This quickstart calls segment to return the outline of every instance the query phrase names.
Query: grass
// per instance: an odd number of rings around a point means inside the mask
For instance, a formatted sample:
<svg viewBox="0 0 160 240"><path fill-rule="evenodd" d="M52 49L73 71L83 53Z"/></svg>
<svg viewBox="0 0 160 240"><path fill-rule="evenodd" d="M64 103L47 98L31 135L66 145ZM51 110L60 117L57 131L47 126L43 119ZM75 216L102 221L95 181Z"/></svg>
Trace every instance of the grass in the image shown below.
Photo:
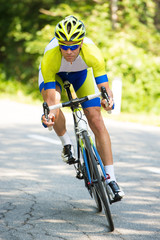
<svg viewBox="0 0 160 240"><path fill-rule="evenodd" d="M150 125L160 127L160 116L144 113L139 113L135 114L131 113L125 113L123 112L117 115L111 114L110 116L108 113L107 117L110 119L116 120L117 121L126 122L130 122L137 123L145 125ZM106 113L103 114L106 116Z"/></svg>
<svg viewBox="0 0 160 240"><path fill-rule="evenodd" d="M41 100L39 99L35 99L30 95L26 95L20 90L18 90L16 94L2 93L0 95L0 100L3 99L9 99L9 100L22 103L27 104L39 105L40 103L42 106L42 98Z"/></svg>

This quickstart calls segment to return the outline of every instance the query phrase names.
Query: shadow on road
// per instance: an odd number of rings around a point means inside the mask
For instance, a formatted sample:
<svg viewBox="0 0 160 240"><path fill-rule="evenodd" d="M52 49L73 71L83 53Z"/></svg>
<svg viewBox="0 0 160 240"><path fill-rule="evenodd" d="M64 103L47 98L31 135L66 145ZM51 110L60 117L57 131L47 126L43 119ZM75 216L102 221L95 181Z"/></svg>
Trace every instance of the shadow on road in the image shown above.
<svg viewBox="0 0 160 240"><path fill-rule="evenodd" d="M62 162L60 155L61 153L61 147L54 133L50 133L34 125L20 125L5 129L1 128L0 135L1 142L0 151L0 197L1 201L0 212L1 227L0 228L0 234L3 240L13 239L41 239L45 240L52 239L83 239L115 239L140 240L159 239L160 219L160 206L159 202L160 192L159 155L160 147L159 134L155 132L148 132L137 130L115 128L109 127L110 131L115 162L115 168L118 181L122 186L126 194L126 196L123 201L112 205L111 207L116 230L113 234L108 233L105 217L103 213L97 214L94 203L91 199L87 191L84 187L84 183L75 179L75 171L73 166L69 166ZM32 135L54 138L57 144L28 137ZM68 131L72 133L72 129L69 125Z"/></svg>

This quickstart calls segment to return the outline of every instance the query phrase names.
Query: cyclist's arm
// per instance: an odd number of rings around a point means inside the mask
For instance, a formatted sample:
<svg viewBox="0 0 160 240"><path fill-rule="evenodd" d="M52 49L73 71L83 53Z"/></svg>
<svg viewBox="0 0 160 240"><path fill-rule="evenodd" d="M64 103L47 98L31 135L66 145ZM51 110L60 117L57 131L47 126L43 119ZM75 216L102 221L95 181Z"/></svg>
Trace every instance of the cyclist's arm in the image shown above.
<svg viewBox="0 0 160 240"><path fill-rule="evenodd" d="M105 87L110 98L109 108L110 107L111 109L113 104L112 102L113 96L112 92L109 87L107 73L106 75L105 64L104 59L99 49L95 44L89 44L83 43L82 50L80 53L80 54L84 60L86 62L87 66L92 67L96 83L100 91L102 85L103 86ZM107 108L106 110L111 110Z"/></svg>
<svg viewBox="0 0 160 240"><path fill-rule="evenodd" d="M43 89L41 93L42 93L42 95L44 102L48 102L46 103L50 106L55 104L56 103L55 96L55 89L49 89L45 90ZM55 118L56 113L55 110L51 110L48 117L49 117L49 122L46 118L44 114L42 117L42 120L43 124L47 126L48 127L53 126Z"/></svg>
<svg viewBox="0 0 160 240"><path fill-rule="evenodd" d="M47 102L48 106L54 105L57 103L56 100L56 83L55 78L59 68L60 68L61 58L61 56L58 45L57 47L54 48L47 51L44 55L41 63L41 67L42 73L44 80L44 88L42 92L42 97L43 95L44 102ZM53 119L53 115L56 115L56 110L51 110L49 116L52 120ZM43 124L45 120L46 121L45 117L43 117ZM51 124L48 123L47 126Z"/></svg>
<svg viewBox="0 0 160 240"><path fill-rule="evenodd" d="M101 104L104 109L108 111L108 110L112 110L113 105L114 103L113 98L113 94L110 88L109 87L109 83L108 82L105 82L101 83L97 85L99 89L100 90L103 85L105 87L109 97L109 102L107 107L106 102L106 100L104 99L101 100Z"/></svg>
<svg viewBox="0 0 160 240"><path fill-rule="evenodd" d="M92 48L91 46L90 49L92 51L87 52L87 57L90 56L88 60L88 65L92 67L94 76L95 78L96 83L100 91L102 86L104 86L105 87L110 99L109 101L108 108L106 105L106 100L102 100L101 103L105 110L111 110L113 105L113 94L110 88L109 89L109 84L108 79L105 68L105 64L104 59L100 51L96 46L92 44Z"/></svg>
<svg viewBox="0 0 160 240"><path fill-rule="evenodd" d="M44 87L41 92L44 102L47 102L48 106L50 106L56 104L56 97L55 82L54 78L55 74L54 73L47 64L47 67L45 63L44 65L42 60L42 72L44 79ZM48 116L50 120L49 122L43 114L42 118L42 122L48 127L53 126L56 113L55 110L51 110L53 111L50 111L49 116ZM49 79L53 79L52 81Z"/></svg>
<svg viewBox="0 0 160 240"><path fill-rule="evenodd" d="M109 83L107 82L102 83L97 85L99 89L100 90L103 85L105 87L108 94L110 98L113 98L113 94L111 88L110 90Z"/></svg>

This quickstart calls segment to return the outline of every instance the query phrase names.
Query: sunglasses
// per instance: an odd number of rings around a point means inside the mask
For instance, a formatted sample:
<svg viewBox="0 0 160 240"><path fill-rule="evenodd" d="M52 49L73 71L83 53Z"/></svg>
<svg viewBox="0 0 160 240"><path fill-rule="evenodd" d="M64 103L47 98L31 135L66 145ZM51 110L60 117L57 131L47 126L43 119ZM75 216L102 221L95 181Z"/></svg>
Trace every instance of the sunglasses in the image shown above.
<svg viewBox="0 0 160 240"><path fill-rule="evenodd" d="M81 42L71 45L66 45L62 43L59 43L60 48L64 50L66 50L70 49L72 51L78 49L79 45L80 47Z"/></svg>

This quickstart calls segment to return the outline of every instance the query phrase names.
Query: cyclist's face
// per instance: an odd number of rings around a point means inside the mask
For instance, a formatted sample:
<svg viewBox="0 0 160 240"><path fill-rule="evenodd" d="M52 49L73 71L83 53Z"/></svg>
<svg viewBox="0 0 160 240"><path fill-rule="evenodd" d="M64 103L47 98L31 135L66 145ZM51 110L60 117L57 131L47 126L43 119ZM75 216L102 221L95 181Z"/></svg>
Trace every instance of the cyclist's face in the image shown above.
<svg viewBox="0 0 160 240"><path fill-rule="evenodd" d="M80 51L81 45L82 47L82 41L81 44L78 44L80 42L74 42L70 41L71 42L65 41L61 43L64 44L67 46L76 45L76 43L79 45L78 46L78 48L74 50L72 50L69 48L66 50L65 50L61 48L60 47L61 51L61 52L63 56L66 60L66 61L71 62L71 63L75 61L75 60L78 56Z"/></svg>

